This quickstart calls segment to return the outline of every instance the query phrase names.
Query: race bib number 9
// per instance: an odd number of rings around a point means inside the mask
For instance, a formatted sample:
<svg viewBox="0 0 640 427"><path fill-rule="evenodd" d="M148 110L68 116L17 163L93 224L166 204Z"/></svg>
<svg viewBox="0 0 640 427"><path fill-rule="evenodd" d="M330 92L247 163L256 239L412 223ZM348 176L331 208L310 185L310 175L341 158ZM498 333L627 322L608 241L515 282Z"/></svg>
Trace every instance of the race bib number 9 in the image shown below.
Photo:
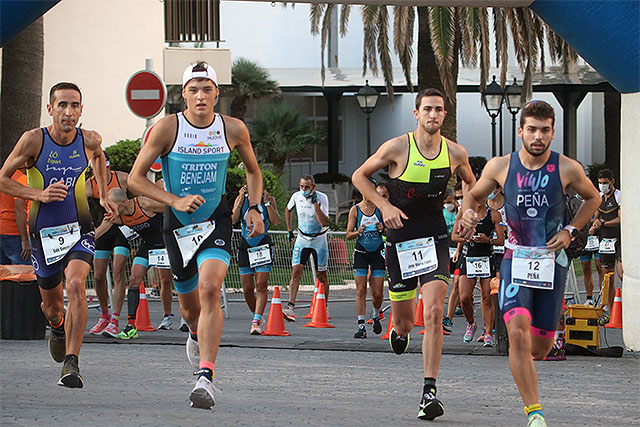
<svg viewBox="0 0 640 427"><path fill-rule="evenodd" d="M205 239L211 235L215 229L215 221L207 221L186 226L173 230L173 233L176 240L183 259L183 267L186 267Z"/></svg>
<svg viewBox="0 0 640 427"><path fill-rule="evenodd" d="M160 268L170 268L170 266L167 251L166 249L157 249L155 250L149 250L149 265L154 266Z"/></svg>
<svg viewBox="0 0 640 427"><path fill-rule="evenodd" d="M40 236L46 264L50 265L62 259L67 253L80 239L80 227L78 222L75 222L59 226L44 228L40 230Z"/></svg>
<svg viewBox="0 0 640 427"><path fill-rule="evenodd" d="M264 245L253 247L247 249L249 259L250 267L253 268L272 263L270 245L265 243Z"/></svg>
<svg viewBox="0 0 640 427"><path fill-rule="evenodd" d="M436 254L435 242L433 237L428 237L397 243L396 244L396 249L402 277L404 279L414 277L431 272L437 269L438 265L438 260Z"/></svg>
<svg viewBox="0 0 640 427"><path fill-rule="evenodd" d="M549 290L553 290L553 281L555 270L555 257L553 252L545 248L527 247L517 246L513 249L512 270L512 282L518 285L533 288Z"/></svg>
<svg viewBox="0 0 640 427"><path fill-rule="evenodd" d="M615 243L616 245L617 239L615 238L603 238L601 242L600 241L599 252L601 254L615 254L616 252Z"/></svg>
<svg viewBox="0 0 640 427"><path fill-rule="evenodd" d="M490 277L490 258L486 256L482 257L466 257L466 276L469 278L486 278Z"/></svg>

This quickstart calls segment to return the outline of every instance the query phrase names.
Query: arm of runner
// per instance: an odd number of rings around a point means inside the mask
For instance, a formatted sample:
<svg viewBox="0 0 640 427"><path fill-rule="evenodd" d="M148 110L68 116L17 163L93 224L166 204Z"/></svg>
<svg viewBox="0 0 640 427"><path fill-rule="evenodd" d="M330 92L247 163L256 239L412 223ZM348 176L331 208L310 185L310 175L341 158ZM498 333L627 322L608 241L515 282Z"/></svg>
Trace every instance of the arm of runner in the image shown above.
<svg viewBox="0 0 640 427"><path fill-rule="evenodd" d="M102 139L100 135L94 131L84 130L85 147L88 157L91 162L99 194L100 204L105 210L105 218L109 220L114 218L118 215L117 210L117 206L108 198L107 189L106 162L106 158L104 152L101 147Z"/></svg>
<svg viewBox="0 0 640 427"><path fill-rule="evenodd" d="M381 212L383 217L384 226L393 229L400 229L403 225L402 219L408 220L409 219L404 212L391 204L388 200L378 194L374 186L368 179L379 170L394 163L396 158L400 158L403 154L401 147L402 141L397 137L386 142L353 173L352 178L352 182L364 197L374 202Z"/></svg>
<svg viewBox="0 0 640 427"><path fill-rule="evenodd" d="M586 176L582 167L579 163L561 154L559 162L559 166L561 173L561 178L565 187L571 187L581 196L584 201L576 213L570 225L580 230L590 219L600 204L600 195L591 182ZM547 243L547 248L554 251L567 248L571 242L571 238L568 230L563 229L551 238Z"/></svg>
<svg viewBox="0 0 640 427"><path fill-rule="evenodd" d="M89 200L90 199L93 198L93 188L92 181L96 180L95 179L92 175L85 183L85 194Z"/></svg>
<svg viewBox="0 0 640 427"><path fill-rule="evenodd" d="M463 195L466 195L476 182L476 178L470 165L468 155L466 150L462 145L447 140L449 151L455 167L454 173L458 174L462 180L462 185Z"/></svg>
<svg viewBox="0 0 640 427"><path fill-rule="evenodd" d="M151 130L148 140L141 149L132 168L127 181L128 188L134 194L148 197L182 212L192 213L200 207L204 202L204 198L199 195L189 195L181 198L164 190L164 189L154 185L146 176L147 172L158 156L166 154L169 150L173 143L172 137L176 134L177 122L176 116L171 115L160 120Z"/></svg>
<svg viewBox="0 0 640 427"><path fill-rule="evenodd" d="M364 227L360 227L359 229L355 229L357 221L357 208L354 204L350 209L348 216L347 226L346 231L346 239L351 240L356 238L361 234L360 228L364 229Z"/></svg>
<svg viewBox="0 0 640 427"><path fill-rule="evenodd" d="M118 181L122 189L126 191L128 190L128 186L127 182L129 174L125 172L119 171L115 171Z"/></svg>
<svg viewBox="0 0 640 427"><path fill-rule="evenodd" d="M157 214L163 213L165 209L165 205L145 196L138 196L138 202L141 208L147 211L151 211Z"/></svg>
<svg viewBox="0 0 640 427"><path fill-rule="evenodd" d="M616 218L602 222L602 226L607 227L615 227L620 225L621 211L620 207L619 209L618 207L618 214Z"/></svg>
<svg viewBox="0 0 640 427"><path fill-rule="evenodd" d="M497 157L491 159L486 165L480 178L475 184L464 196L461 208L462 216L454 228L456 228L463 239L468 240L475 232L475 228L480 219L477 215L473 208L477 205L480 200L484 200L496 187L500 183L498 180L502 171L506 172L508 164L508 157Z"/></svg>
<svg viewBox="0 0 640 427"><path fill-rule="evenodd" d="M246 186L243 185L240 190L239 193L234 202L232 210L232 224L237 224L240 220L241 213L244 200L244 196L246 192Z"/></svg>
<svg viewBox="0 0 640 427"><path fill-rule="evenodd" d="M456 217L456 221L454 225L451 236L451 240L455 242L460 242L458 243L464 242L464 240L460 235L460 230L458 226L458 224L462 216L462 210L458 210Z"/></svg>
<svg viewBox="0 0 640 427"><path fill-rule="evenodd" d="M265 189L265 203L267 207L268 217L270 222L273 226L277 226L281 223L281 218L277 208L277 206L275 198L267 193Z"/></svg>
<svg viewBox="0 0 640 427"><path fill-rule="evenodd" d="M34 163L42 147L42 129L34 129L24 133L20 138L16 145L5 161L0 171L0 187L5 194L15 197L46 203L57 201L63 201L67 193L67 186L61 181L51 183L43 190L29 187L15 181L11 178L17 169L23 167L31 165Z"/></svg>
<svg viewBox="0 0 640 427"><path fill-rule="evenodd" d="M230 147L237 150L243 162L245 168L248 193L248 198L249 206L260 204L262 200L263 188L263 182L262 175L251 144L248 130L245 124L238 119L225 117L225 124L227 127L227 133L229 137ZM254 209L250 209L247 213L246 218L247 229L251 230L249 237L257 236L264 233L264 224L261 214Z"/></svg>
<svg viewBox="0 0 640 427"><path fill-rule="evenodd" d="M95 239L99 238L107 232L116 222L117 221L120 225L121 223L118 216L112 220L108 220L104 219L103 220L100 225L96 228L95 233Z"/></svg>
<svg viewBox="0 0 640 427"><path fill-rule="evenodd" d="M329 207L328 204L328 200L326 197L322 198L319 197L315 190L311 197L315 194L316 196L316 200L313 204L316 217L318 221L322 227L328 226L329 222L328 211Z"/></svg>
<svg viewBox="0 0 640 427"><path fill-rule="evenodd" d="M31 250L30 242L28 235L27 216L25 210L25 200L20 198L14 198L14 213L16 224L21 240L21 258L26 261L30 258Z"/></svg>
<svg viewBox="0 0 640 427"><path fill-rule="evenodd" d="M491 210L492 219L496 232L496 238L490 243L496 246L500 246L504 245L505 237L505 227L499 224L502 219L500 213L496 210Z"/></svg>

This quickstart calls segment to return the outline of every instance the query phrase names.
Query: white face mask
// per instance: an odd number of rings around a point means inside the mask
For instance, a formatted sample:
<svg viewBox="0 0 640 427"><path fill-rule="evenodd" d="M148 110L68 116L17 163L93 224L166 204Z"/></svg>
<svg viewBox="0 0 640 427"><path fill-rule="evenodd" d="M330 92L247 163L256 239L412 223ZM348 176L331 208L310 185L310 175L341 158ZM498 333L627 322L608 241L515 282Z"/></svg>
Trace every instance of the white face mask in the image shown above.
<svg viewBox="0 0 640 427"><path fill-rule="evenodd" d="M488 197L488 200L494 200L498 193L497 192L497 191L494 190Z"/></svg>
<svg viewBox="0 0 640 427"><path fill-rule="evenodd" d="M604 194L608 194L610 190L610 188L609 184L602 184L602 182L599 186L600 192Z"/></svg>
<svg viewBox="0 0 640 427"><path fill-rule="evenodd" d="M455 205L452 203L446 203L442 206L444 206L444 208L451 212L453 212Z"/></svg>

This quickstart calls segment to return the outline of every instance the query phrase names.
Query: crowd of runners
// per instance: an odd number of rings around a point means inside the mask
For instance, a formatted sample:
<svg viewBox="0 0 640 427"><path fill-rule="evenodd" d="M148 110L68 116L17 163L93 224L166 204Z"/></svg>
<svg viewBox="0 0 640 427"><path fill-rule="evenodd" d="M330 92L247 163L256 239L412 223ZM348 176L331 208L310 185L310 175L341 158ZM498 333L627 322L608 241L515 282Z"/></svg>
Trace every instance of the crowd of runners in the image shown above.
<svg viewBox="0 0 640 427"><path fill-rule="evenodd" d="M214 68L204 62L197 62L184 69L182 92L187 110L158 120L129 174L110 170L98 133L77 127L83 109L80 89L71 82L52 86L47 107L52 124L25 132L0 170L0 185L6 194L31 201L28 229L32 261L42 296L42 309L51 326L49 345L52 359L63 364L59 384L71 388L83 388L78 359L88 316L85 283L92 266L102 315L90 332L128 340L137 337L136 322L140 284L151 265L158 268L164 317L158 328L172 328L172 288L177 292L183 321L189 333L186 344L188 360L195 369L196 383L189 396L192 407L210 409L214 404L215 363L222 331L221 286L232 258L237 258L246 301L252 312L249 334L261 335L274 247L267 229L281 221L275 198L264 191L261 172L244 122L213 112L220 93ZM479 326L474 313L474 289L479 285L483 331L478 339L486 346L494 346L494 311L490 282L499 288L499 305L510 339L509 365L531 427L546 425L538 397L536 368L532 359L543 360L554 346L563 301L565 279L571 260L565 251L584 229L589 236L583 257L587 303L592 303L591 257L595 256L599 274L617 269L620 276L620 193L610 170L600 171L598 192L578 162L549 149L554 136L555 112L545 101L531 101L522 109L518 134L523 143L518 152L490 159L480 176L473 174L465 147L439 133L447 112L444 97L437 89L426 89L417 94L415 108L416 130L388 140L353 173L352 180L363 200L349 210L346 239L356 239L352 270L356 287L356 338L367 338L366 321L370 320L374 334L381 333L383 286L386 278L392 313L389 340L392 351L399 355L406 353L414 324L417 295L422 295L425 332L422 344L424 379L417 417L430 421L444 414L444 404L438 397L437 381L444 334L448 334L458 308L467 322L463 342L472 342ZM313 254L318 279L329 298L327 233L329 221L328 197L316 189L313 176L304 175L284 210L288 237L294 244L288 302L283 310L284 319L295 321L295 302L305 266ZM236 150L246 170L246 180L230 209L224 199L228 158ZM114 282L113 308L110 314L105 274L111 256ZM102 222L94 230L87 198L100 200ZM124 276L131 240L140 237L142 242L136 252L129 278ZM231 252L232 225L240 222L242 234L237 255ZM569 218L565 211L567 193L582 200L578 211ZM160 156L163 180L153 183L146 174ZM128 323L120 330L119 317L126 291ZM26 168L28 186L11 179L15 171ZM376 184L372 177L386 167L389 180ZM367 318L367 286L371 293L371 315ZM94 177L84 181L90 163ZM68 302L64 307L63 276Z"/></svg>

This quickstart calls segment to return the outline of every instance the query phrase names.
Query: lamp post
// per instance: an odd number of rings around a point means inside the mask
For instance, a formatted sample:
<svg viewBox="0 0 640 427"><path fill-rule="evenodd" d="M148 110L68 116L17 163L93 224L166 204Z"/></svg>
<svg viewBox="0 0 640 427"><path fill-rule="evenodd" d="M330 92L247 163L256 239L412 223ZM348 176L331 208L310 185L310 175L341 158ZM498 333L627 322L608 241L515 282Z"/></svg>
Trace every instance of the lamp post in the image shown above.
<svg viewBox="0 0 640 427"><path fill-rule="evenodd" d="M481 93L484 105L492 121L492 157L496 157L496 117L500 114L504 96L504 91L496 81L496 77L494 74L492 83L487 86Z"/></svg>
<svg viewBox="0 0 640 427"><path fill-rule="evenodd" d="M505 90L507 107L509 111L512 115L512 151L516 151L516 116L522 107L521 97L522 89L517 83L515 76L514 79L513 84L509 85Z"/></svg>
<svg viewBox="0 0 640 427"><path fill-rule="evenodd" d="M378 101L379 95L375 89L368 85L368 80L366 80L366 85L356 92L356 96L360 109L366 114L367 126L367 158L371 156L371 148L370 125L370 115L376 107Z"/></svg>

